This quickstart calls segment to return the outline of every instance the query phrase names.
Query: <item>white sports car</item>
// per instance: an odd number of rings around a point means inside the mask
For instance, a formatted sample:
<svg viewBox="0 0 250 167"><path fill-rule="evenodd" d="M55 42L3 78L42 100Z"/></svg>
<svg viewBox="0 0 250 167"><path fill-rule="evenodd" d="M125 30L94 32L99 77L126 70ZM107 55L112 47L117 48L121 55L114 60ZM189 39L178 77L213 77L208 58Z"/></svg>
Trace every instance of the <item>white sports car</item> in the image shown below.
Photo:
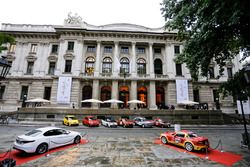
<svg viewBox="0 0 250 167"><path fill-rule="evenodd" d="M117 127L117 123L114 119L113 117L106 117L106 118L101 120L101 124L104 126L111 127Z"/></svg>
<svg viewBox="0 0 250 167"><path fill-rule="evenodd" d="M27 153L33 153L42 154L53 148L74 143L78 144L81 140L81 135L80 133L75 131L71 131L55 127L45 127L41 128L35 129L23 135L21 135L17 137L13 147L15 149L23 151Z"/></svg>

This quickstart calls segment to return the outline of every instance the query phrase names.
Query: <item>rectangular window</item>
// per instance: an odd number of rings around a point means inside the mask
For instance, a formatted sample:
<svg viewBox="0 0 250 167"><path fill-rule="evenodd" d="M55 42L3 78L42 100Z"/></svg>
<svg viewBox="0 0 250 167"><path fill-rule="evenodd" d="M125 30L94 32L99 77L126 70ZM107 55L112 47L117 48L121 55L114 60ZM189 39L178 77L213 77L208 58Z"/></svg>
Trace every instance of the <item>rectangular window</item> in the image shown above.
<svg viewBox="0 0 250 167"><path fill-rule="evenodd" d="M214 67L209 67L209 77L211 78L215 78L214 69Z"/></svg>
<svg viewBox="0 0 250 167"><path fill-rule="evenodd" d="M200 90L196 89L194 90L193 91L194 101L196 102L200 102L199 91Z"/></svg>
<svg viewBox="0 0 250 167"><path fill-rule="evenodd" d="M228 77L229 79L233 78L233 75L232 68L230 67L227 68Z"/></svg>
<svg viewBox="0 0 250 167"><path fill-rule="evenodd" d="M52 46L51 53L56 54L58 53L58 46L59 45L55 44L53 45Z"/></svg>
<svg viewBox="0 0 250 167"><path fill-rule="evenodd" d="M215 89L213 91L213 98L214 102L219 102L219 91Z"/></svg>
<svg viewBox="0 0 250 167"><path fill-rule="evenodd" d="M121 47L121 53L128 54L129 52L129 48L127 47Z"/></svg>
<svg viewBox="0 0 250 167"><path fill-rule="evenodd" d="M9 48L9 52L15 52L16 46L16 44L11 44Z"/></svg>
<svg viewBox="0 0 250 167"><path fill-rule="evenodd" d="M137 53L140 54L145 54L145 48L143 47L138 47L137 49Z"/></svg>
<svg viewBox="0 0 250 167"><path fill-rule="evenodd" d="M20 98L20 100L24 100L23 99L25 95L27 99L28 91L28 86L22 86Z"/></svg>
<svg viewBox="0 0 250 167"><path fill-rule="evenodd" d="M5 86L0 86L0 99L3 99L4 94L5 90Z"/></svg>
<svg viewBox="0 0 250 167"><path fill-rule="evenodd" d="M182 76L182 64L176 64L176 75L178 76Z"/></svg>
<svg viewBox="0 0 250 167"><path fill-rule="evenodd" d="M32 74L33 72L34 62L28 62L27 69L27 74Z"/></svg>
<svg viewBox="0 0 250 167"><path fill-rule="evenodd" d="M112 47L110 46L105 46L104 49L104 53L112 53Z"/></svg>
<svg viewBox="0 0 250 167"><path fill-rule="evenodd" d="M180 46L174 46L174 53L176 54L180 54Z"/></svg>
<svg viewBox="0 0 250 167"><path fill-rule="evenodd" d="M37 52L37 44L31 44L31 48L30 52L35 53Z"/></svg>
<svg viewBox="0 0 250 167"><path fill-rule="evenodd" d="M68 43L68 47L67 50L69 51L73 51L74 49L74 42L73 41L69 41Z"/></svg>
<svg viewBox="0 0 250 167"><path fill-rule="evenodd" d="M94 46L87 46L87 52L94 53L96 52L96 47Z"/></svg>
<svg viewBox="0 0 250 167"><path fill-rule="evenodd" d="M49 62L49 67L48 74L53 75L54 75L55 69L55 62Z"/></svg>
<svg viewBox="0 0 250 167"><path fill-rule="evenodd" d="M66 72L70 73L71 71L72 64L72 60L66 60L65 63L65 72Z"/></svg>
<svg viewBox="0 0 250 167"><path fill-rule="evenodd" d="M157 54L161 54L161 48L154 48L154 53Z"/></svg>
<svg viewBox="0 0 250 167"><path fill-rule="evenodd" d="M45 87L44 90L44 99L49 100L50 100L51 94L51 87Z"/></svg>

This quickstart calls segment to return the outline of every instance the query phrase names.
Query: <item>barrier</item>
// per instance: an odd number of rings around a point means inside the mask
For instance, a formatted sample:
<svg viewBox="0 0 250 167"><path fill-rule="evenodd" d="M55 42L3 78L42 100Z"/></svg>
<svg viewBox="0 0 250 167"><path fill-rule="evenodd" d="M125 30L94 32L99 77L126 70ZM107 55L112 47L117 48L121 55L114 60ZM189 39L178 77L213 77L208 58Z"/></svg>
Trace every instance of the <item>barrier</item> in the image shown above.
<svg viewBox="0 0 250 167"><path fill-rule="evenodd" d="M177 132L181 130L181 125L179 124L174 124L174 128L175 132Z"/></svg>

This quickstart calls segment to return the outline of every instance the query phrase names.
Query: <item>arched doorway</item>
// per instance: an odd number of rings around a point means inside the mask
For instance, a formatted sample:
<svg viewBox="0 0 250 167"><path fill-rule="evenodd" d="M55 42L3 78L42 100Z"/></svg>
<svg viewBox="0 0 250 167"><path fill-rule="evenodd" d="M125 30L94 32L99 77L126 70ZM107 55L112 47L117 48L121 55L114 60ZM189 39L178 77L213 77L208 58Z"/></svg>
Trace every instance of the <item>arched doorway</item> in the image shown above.
<svg viewBox="0 0 250 167"><path fill-rule="evenodd" d="M121 86L119 89L119 100L123 101L124 103L119 104L119 107L122 108L128 108L128 103L127 103L129 100L129 90L128 86Z"/></svg>
<svg viewBox="0 0 250 167"><path fill-rule="evenodd" d="M162 61L159 59L155 59L154 64L154 70L155 74L163 74L162 71Z"/></svg>
<svg viewBox="0 0 250 167"><path fill-rule="evenodd" d="M158 108L161 108L165 106L165 92L163 87L156 87L156 106L157 104Z"/></svg>
<svg viewBox="0 0 250 167"><path fill-rule="evenodd" d="M92 97L92 87L90 86L84 86L82 90L82 100L89 99L93 98ZM81 106L84 107L91 107L91 103L81 103Z"/></svg>
<svg viewBox="0 0 250 167"><path fill-rule="evenodd" d="M140 108L147 108L147 88L143 86L141 87L139 87L138 90L137 94L138 100L145 102L145 104L140 105Z"/></svg>
<svg viewBox="0 0 250 167"><path fill-rule="evenodd" d="M103 101L111 99L111 87L109 86L103 86L101 89L101 101ZM110 107L110 103L103 103L99 106L104 107Z"/></svg>

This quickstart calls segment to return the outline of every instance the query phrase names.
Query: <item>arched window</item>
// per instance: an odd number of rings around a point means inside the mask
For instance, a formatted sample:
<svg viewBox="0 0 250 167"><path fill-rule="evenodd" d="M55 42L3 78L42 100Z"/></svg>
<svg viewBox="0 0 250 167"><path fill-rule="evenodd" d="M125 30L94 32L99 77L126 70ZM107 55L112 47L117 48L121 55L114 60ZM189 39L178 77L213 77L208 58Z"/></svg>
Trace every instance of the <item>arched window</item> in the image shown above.
<svg viewBox="0 0 250 167"><path fill-rule="evenodd" d="M155 59L154 64L154 70L155 74L162 74L162 61L159 59Z"/></svg>
<svg viewBox="0 0 250 167"><path fill-rule="evenodd" d="M102 69L102 73L112 73L112 59L108 57L107 57L103 59Z"/></svg>
<svg viewBox="0 0 250 167"><path fill-rule="evenodd" d="M140 58L140 59L137 60L137 73L140 74L146 74L146 63L145 59Z"/></svg>
<svg viewBox="0 0 250 167"><path fill-rule="evenodd" d="M103 86L101 89L101 101L103 101L111 99L111 87L109 86ZM100 107L110 107L110 103L104 103L100 105L102 106Z"/></svg>
<svg viewBox="0 0 250 167"><path fill-rule="evenodd" d="M94 67L95 61L94 57L90 57L86 58L86 64L85 69L85 73L92 74L94 71Z"/></svg>
<svg viewBox="0 0 250 167"><path fill-rule="evenodd" d="M156 104L158 107L159 108L163 108L165 105L165 95L164 88L162 87L156 87Z"/></svg>
<svg viewBox="0 0 250 167"><path fill-rule="evenodd" d="M82 100L91 99L92 97L92 87L90 86L84 86L82 90ZM82 107L91 107L91 103L82 103Z"/></svg>
<svg viewBox="0 0 250 167"><path fill-rule="evenodd" d="M137 97L138 95L138 100L145 102L142 106L141 104L140 107L145 108L147 107L147 88L143 86L138 88Z"/></svg>
<svg viewBox="0 0 250 167"><path fill-rule="evenodd" d="M129 68L129 59L124 57L124 59L123 57L120 61L121 66L120 73L129 73L130 69Z"/></svg>
<svg viewBox="0 0 250 167"><path fill-rule="evenodd" d="M119 89L119 100L123 101L125 103L119 103L119 107L122 108L128 108L129 107L127 102L129 101L129 87L127 86L121 86Z"/></svg>

